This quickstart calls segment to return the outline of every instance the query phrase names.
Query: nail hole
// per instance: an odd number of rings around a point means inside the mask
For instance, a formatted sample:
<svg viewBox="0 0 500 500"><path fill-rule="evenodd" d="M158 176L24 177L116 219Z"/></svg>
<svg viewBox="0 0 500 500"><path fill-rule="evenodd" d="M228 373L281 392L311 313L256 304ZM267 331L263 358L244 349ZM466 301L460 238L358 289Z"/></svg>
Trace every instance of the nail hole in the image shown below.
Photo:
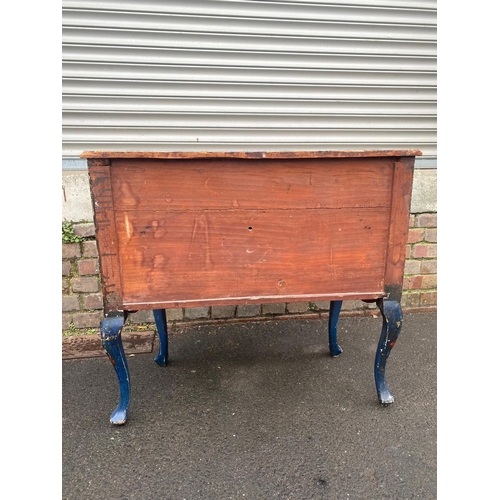
<svg viewBox="0 0 500 500"><path fill-rule="evenodd" d="M247 230L252 231L253 228L251 226L247 228L249 229Z"/></svg>

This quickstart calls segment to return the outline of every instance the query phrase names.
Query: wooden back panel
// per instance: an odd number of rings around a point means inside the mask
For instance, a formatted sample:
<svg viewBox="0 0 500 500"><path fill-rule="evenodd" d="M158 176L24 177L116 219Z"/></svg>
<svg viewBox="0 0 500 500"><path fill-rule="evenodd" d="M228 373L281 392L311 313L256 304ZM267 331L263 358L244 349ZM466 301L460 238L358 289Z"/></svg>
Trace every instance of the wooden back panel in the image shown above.
<svg viewBox="0 0 500 500"><path fill-rule="evenodd" d="M101 261L106 309L144 309L209 305L383 297L387 293L400 294L403 273L414 157L264 158L192 158L188 159L126 158L111 158L109 169L94 167L95 159L88 159L96 218L97 237ZM100 198L103 185L111 187L113 211L107 200L105 221L101 209ZM113 240L114 258L109 257L109 244ZM108 233L111 226L114 231L114 240ZM110 302L107 290L115 292ZM115 295L118 289L122 295L119 301Z"/></svg>

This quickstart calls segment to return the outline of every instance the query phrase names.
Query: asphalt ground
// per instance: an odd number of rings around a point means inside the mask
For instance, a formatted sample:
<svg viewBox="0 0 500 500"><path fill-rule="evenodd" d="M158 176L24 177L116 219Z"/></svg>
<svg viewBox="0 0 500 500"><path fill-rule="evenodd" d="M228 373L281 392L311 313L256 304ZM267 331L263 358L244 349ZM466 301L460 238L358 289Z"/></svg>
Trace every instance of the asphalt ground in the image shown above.
<svg viewBox="0 0 500 500"><path fill-rule="evenodd" d="M163 369L154 363L154 353L140 353L128 357L132 394L128 424L119 427L109 424L109 415L118 402L118 384L110 361L104 357L62 360L62 499L160 499L173 500L285 499L314 500L437 499L437 388L436 378L437 313L405 313L402 332L387 362L387 382L396 402L384 408L377 401L373 372L374 358L382 322L380 317L340 317L338 338L344 352L335 359L328 354L327 319L303 319L170 328L169 338L170 364Z"/></svg>

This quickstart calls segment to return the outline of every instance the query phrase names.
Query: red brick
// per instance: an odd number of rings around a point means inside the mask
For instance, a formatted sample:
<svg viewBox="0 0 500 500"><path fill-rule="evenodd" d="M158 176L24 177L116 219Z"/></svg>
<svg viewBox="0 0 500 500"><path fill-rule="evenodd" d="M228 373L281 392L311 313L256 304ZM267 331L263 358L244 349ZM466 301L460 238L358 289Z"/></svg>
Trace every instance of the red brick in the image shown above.
<svg viewBox="0 0 500 500"><path fill-rule="evenodd" d="M95 236L95 227L93 223L81 223L77 224L73 225L74 234L78 236L85 237L90 237Z"/></svg>
<svg viewBox="0 0 500 500"><path fill-rule="evenodd" d="M413 243L417 243L423 241L424 237L424 229L414 228L410 229L409 228L408 238L407 242L411 244Z"/></svg>
<svg viewBox="0 0 500 500"><path fill-rule="evenodd" d="M421 288L426 289L436 289L437 287L437 275L433 274L435 275L427 275L422 277L422 284Z"/></svg>
<svg viewBox="0 0 500 500"><path fill-rule="evenodd" d="M62 281L62 294L68 294L70 290L70 283L68 278L63 278Z"/></svg>
<svg viewBox="0 0 500 500"><path fill-rule="evenodd" d="M97 278L85 277L87 278L74 278L71 283L73 292L77 292L90 293L99 291L99 286Z"/></svg>
<svg viewBox="0 0 500 500"><path fill-rule="evenodd" d="M423 277L421 276L411 276L409 279L409 289L413 290L422 288L422 283Z"/></svg>
<svg viewBox="0 0 500 500"><path fill-rule="evenodd" d="M101 294L91 294L84 297L84 308L87 309L103 309L103 298Z"/></svg>
<svg viewBox="0 0 500 500"><path fill-rule="evenodd" d="M436 243L437 241L437 229L426 229L425 232L425 241L432 243Z"/></svg>
<svg viewBox="0 0 500 500"><path fill-rule="evenodd" d="M415 244L413 247L413 258L435 258L437 255L437 244Z"/></svg>
<svg viewBox="0 0 500 500"><path fill-rule="evenodd" d="M405 277L403 279L403 288L404 290L408 290L410 286L410 283L409 278Z"/></svg>
<svg viewBox="0 0 500 500"><path fill-rule="evenodd" d="M96 328L100 326L100 323L103 317L103 312L85 312L83 313L77 313L73 315L73 323L76 328Z"/></svg>
<svg viewBox="0 0 500 500"><path fill-rule="evenodd" d="M409 259L411 257L412 247L411 245L407 245L406 248L406 259Z"/></svg>
<svg viewBox="0 0 500 500"><path fill-rule="evenodd" d="M79 243L63 243L62 246L62 258L65 259L69 259L81 256L81 252Z"/></svg>
<svg viewBox="0 0 500 500"><path fill-rule="evenodd" d="M421 305L437 305L437 292L423 292L421 295Z"/></svg>
<svg viewBox="0 0 500 500"><path fill-rule="evenodd" d="M421 274L420 269L421 271L421 267L422 261L414 260L407 260L405 261L404 274L407 275L414 275Z"/></svg>
<svg viewBox="0 0 500 500"><path fill-rule="evenodd" d="M78 271L80 276L90 275L94 275L98 274L98 262L95 258L90 260L79 260L78 263Z"/></svg>
<svg viewBox="0 0 500 500"><path fill-rule="evenodd" d="M437 227L437 214L419 214L416 219L416 227Z"/></svg>
<svg viewBox="0 0 500 500"><path fill-rule="evenodd" d="M71 274L71 262L66 260L67 261L62 261L62 276L70 276Z"/></svg>
<svg viewBox="0 0 500 500"><path fill-rule="evenodd" d="M421 273L424 274L436 274L437 272L437 260L423 260L425 261L421 261Z"/></svg>
<svg viewBox="0 0 500 500"><path fill-rule="evenodd" d="M93 258L98 257L98 255L97 244L95 240L90 240L92 241L86 241L82 243L83 249L83 257L89 258Z"/></svg>
<svg viewBox="0 0 500 500"><path fill-rule="evenodd" d="M407 227L411 228L414 227L415 223L415 215L411 214L409 217L409 226Z"/></svg>

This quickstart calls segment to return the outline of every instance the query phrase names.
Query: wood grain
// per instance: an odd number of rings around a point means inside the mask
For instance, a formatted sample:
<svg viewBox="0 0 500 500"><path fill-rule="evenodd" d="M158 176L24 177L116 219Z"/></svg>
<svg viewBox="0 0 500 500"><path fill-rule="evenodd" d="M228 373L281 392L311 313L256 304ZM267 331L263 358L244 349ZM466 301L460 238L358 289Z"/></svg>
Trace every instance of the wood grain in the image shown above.
<svg viewBox="0 0 500 500"><path fill-rule="evenodd" d="M240 152L216 153L87 152L82 155L88 159L102 277L105 311L212 305L318 300L375 299L391 294L397 301L402 287L414 160L419 150L397 151L337 151L256 153Z"/></svg>
<svg viewBox="0 0 500 500"><path fill-rule="evenodd" d="M91 195L94 211L94 219L96 230L101 273L101 283L103 294L105 312L116 310L122 307L121 273L118 249L118 242L115 221L110 169L110 161L103 159L90 159L88 163Z"/></svg>
<svg viewBox="0 0 500 500"><path fill-rule="evenodd" d="M137 152L127 151L84 151L79 158L135 158L146 159L150 158L163 159L184 159L189 160L199 158L226 158L259 159L265 158L270 159L301 158L336 158L359 157L371 158L374 157L389 157L418 156L422 155L421 150L411 149L406 150L349 150L305 151L251 152L214 152L210 151L202 152L190 152L168 151L164 152L142 151Z"/></svg>
<svg viewBox="0 0 500 500"><path fill-rule="evenodd" d="M393 160L389 158L358 159L349 158L345 159L287 160L258 160L251 162L239 159L203 160L158 162L153 160L113 160L112 183L115 196L115 209L159 210L240 209L278 208L282 209L297 208L388 207L391 202Z"/></svg>
<svg viewBox="0 0 500 500"><path fill-rule="evenodd" d="M408 226L410 210L412 189L414 158L404 158L394 164L394 169L391 208L391 221L388 245L387 261L385 279L387 292L392 291L394 300L399 300L402 289L404 268L406 256L406 249L408 234Z"/></svg>
<svg viewBox="0 0 500 500"><path fill-rule="evenodd" d="M283 301L303 295L318 296L337 293L376 292L381 295L383 291L389 220L389 208L353 208L345 209L285 210L213 210L164 212L134 211L118 211L116 215L122 270L124 303L151 303L158 301L178 306L191 302L212 304L216 299L233 303L247 303L249 297L274 297Z"/></svg>

